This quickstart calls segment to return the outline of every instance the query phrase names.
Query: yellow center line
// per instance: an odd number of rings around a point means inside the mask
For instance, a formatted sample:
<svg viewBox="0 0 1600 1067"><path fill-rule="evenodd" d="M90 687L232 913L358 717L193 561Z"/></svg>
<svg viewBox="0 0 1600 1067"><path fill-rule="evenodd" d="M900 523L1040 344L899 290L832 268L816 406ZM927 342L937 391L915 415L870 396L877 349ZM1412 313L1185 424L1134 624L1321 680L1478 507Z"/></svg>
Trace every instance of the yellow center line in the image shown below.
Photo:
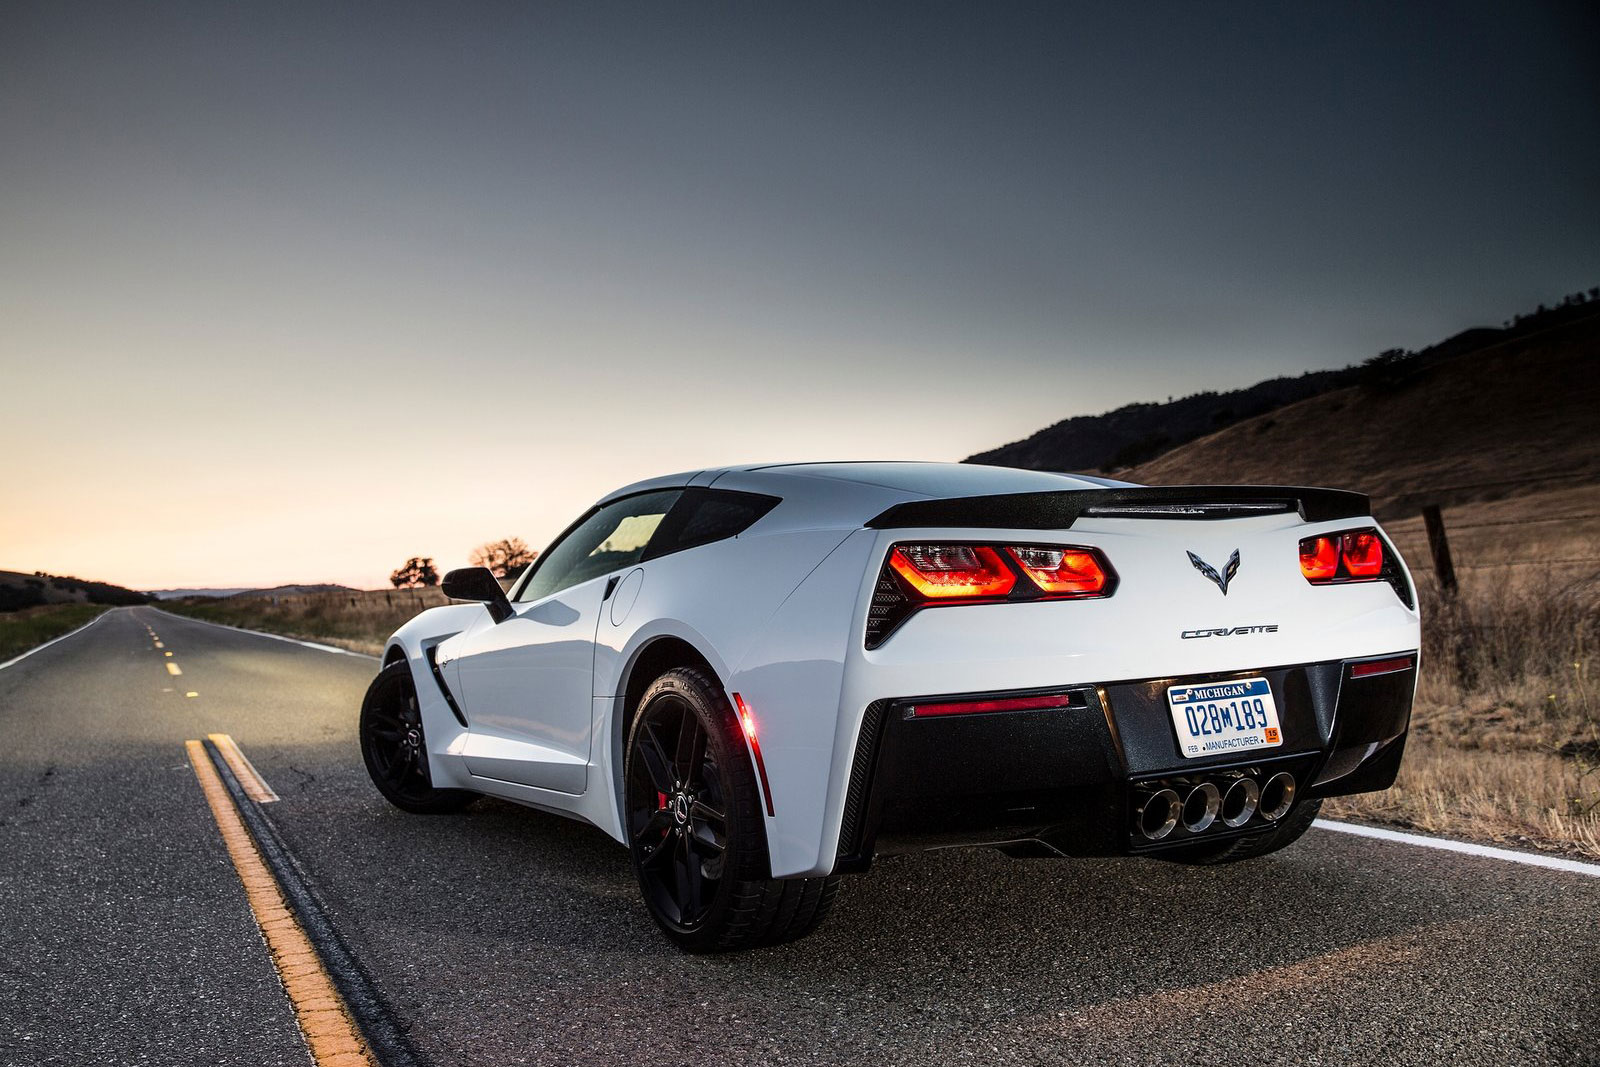
<svg viewBox="0 0 1600 1067"><path fill-rule="evenodd" d="M179 676L183 673L180 667L174 662L168 662L164 665L171 676Z"/></svg>
<svg viewBox="0 0 1600 1067"><path fill-rule="evenodd" d="M290 1000L312 1059L320 1067L376 1067L375 1061L308 937L286 904L273 877L200 741L186 741L187 753L244 889L250 906Z"/></svg>
<svg viewBox="0 0 1600 1067"><path fill-rule="evenodd" d="M216 746L246 793L251 799L259 803L272 803L281 799L268 785L230 735L223 733L209 733L208 737Z"/></svg>

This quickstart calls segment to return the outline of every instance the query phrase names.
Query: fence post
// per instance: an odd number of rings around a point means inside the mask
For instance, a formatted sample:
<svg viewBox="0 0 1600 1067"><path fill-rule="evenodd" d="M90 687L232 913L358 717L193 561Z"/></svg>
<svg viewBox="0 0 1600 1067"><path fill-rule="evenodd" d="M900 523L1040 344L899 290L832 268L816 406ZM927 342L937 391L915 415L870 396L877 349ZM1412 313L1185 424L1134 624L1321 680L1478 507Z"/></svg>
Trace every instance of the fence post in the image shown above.
<svg viewBox="0 0 1600 1067"><path fill-rule="evenodd" d="M1457 590L1457 582L1441 511L1438 505L1429 504L1421 508L1434 569L1440 590L1447 595L1454 595Z"/></svg>

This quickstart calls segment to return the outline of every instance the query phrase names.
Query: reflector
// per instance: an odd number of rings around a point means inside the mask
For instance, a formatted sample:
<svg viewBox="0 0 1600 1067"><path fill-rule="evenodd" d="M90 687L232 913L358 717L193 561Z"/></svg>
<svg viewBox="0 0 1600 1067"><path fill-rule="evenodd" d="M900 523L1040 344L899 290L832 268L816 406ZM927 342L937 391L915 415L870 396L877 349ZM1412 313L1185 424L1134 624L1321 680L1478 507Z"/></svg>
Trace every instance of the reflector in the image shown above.
<svg viewBox="0 0 1600 1067"><path fill-rule="evenodd" d="M1409 669L1413 663L1412 657L1406 656L1383 660L1359 662L1351 665L1350 678L1356 679L1398 672Z"/></svg>
<svg viewBox="0 0 1600 1067"><path fill-rule="evenodd" d="M1072 703L1067 694L1051 695L964 701L946 701L914 704L910 709L913 718L993 712L1066 708Z"/></svg>

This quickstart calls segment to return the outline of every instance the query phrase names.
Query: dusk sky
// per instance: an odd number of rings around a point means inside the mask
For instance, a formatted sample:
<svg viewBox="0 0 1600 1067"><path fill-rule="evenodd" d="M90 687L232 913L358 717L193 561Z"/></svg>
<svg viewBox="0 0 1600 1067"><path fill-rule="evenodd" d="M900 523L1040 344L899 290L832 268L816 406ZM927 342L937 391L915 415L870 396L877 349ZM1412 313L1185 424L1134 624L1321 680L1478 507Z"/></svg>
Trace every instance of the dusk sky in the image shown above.
<svg viewBox="0 0 1600 1067"><path fill-rule="evenodd" d="M598 495L636 478L727 463L828 458L960 459L1072 415L1359 361L1389 346L1417 347L1600 283L1600 18L1585 4L637 5L7 4L0 7L0 569L66 573L144 587L331 581L374 587L411 554L458 566L477 542L516 535L539 547Z"/></svg>

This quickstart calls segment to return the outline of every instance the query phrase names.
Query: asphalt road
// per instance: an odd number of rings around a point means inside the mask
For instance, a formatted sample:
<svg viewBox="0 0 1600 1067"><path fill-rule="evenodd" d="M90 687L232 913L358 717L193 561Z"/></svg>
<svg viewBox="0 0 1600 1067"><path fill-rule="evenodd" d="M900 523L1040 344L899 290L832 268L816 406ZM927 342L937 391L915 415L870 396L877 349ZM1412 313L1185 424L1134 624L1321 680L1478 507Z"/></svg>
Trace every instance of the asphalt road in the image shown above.
<svg viewBox="0 0 1600 1067"><path fill-rule="evenodd" d="M1600 1064L1600 879L1314 830L1292 850L1246 865L1198 870L1152 861L1015 861L980 850L888 859L845 885L831 920L813 937L789 947L722 958L687 958L660 939L638 901L624 851L597 830L493 801L457 816L417 817L389 808L367 783L354 739L355 708L376 664L139 609L123 609L0 674L0 1064L307 1064L311 1061L183 748L184 739L229 732L283 800L265 809L424 1060L434 1064L964 1064L1167 1063Z"/></svg>

